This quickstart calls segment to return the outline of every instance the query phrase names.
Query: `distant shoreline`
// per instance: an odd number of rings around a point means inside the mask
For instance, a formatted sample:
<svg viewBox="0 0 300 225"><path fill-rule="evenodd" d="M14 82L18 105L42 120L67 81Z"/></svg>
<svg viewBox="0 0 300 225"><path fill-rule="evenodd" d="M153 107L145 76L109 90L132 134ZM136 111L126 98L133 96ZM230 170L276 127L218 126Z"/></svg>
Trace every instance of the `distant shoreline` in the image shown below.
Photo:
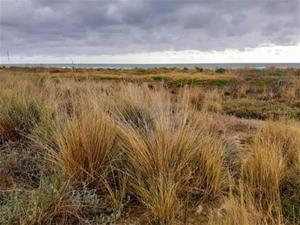
<svg viewBox="0 0 300 225"><path fill-rule="evenodd" d="M280 68L287 68L291 67L296 68L300 68L300 63L204 63L194 64L189 64L0 64L1 67L43 67L50 68L48 67L69 68L90 68L95 69L100 68L109 69L107 68L114 69L122 69L145 68L143 69L152 68L173 68L171 67L184 68L184 67L191 68L199 67L208 69L211 68L231 68L236 69L249 67L250 68L262 69L274 66Z"/></svg>

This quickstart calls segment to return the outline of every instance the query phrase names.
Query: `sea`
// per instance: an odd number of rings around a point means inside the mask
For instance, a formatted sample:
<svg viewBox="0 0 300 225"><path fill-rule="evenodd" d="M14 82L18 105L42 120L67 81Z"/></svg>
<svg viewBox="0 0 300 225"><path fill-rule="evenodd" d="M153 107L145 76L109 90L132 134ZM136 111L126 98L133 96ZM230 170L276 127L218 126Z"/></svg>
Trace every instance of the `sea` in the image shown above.
<svg viewBox="0 0 300 225"><path fill-rule="evenodd" d="M43 67L50 68L48 67L71 68L88 68L97 69L101 68L118 69L127 69L142 68L146 69L151 68L170 68L174 67L181 68L193 68L198 67L211 69L218 68L231 68L236 69L247 68L251 68L262 69L274 66L278 68L300 68L300 63L206 63L204 64L201 63L197 64L0 64L0 66L5 67Z"/></svg>

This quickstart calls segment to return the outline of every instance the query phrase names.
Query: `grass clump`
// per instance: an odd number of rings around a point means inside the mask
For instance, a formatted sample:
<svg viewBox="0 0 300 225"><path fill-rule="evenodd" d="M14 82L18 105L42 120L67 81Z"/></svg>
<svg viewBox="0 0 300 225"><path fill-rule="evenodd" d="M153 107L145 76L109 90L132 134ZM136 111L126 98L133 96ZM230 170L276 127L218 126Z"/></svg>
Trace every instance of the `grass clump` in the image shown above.
<svg viewBox="0 0 300 225"><path fill-rule="evenodd" d="M277 216L280 217L285 210L283 205L289 205L289 207L299 208L299 197L298 199L298 203L295 203L295 196L300 196L299 193L300 188L299 184L300 152L300 135L299 128L285 125L281 123L271 123L259 131L254 140L251 149L249 157L245 162L243 166L244 179L248 187L253 194L259 207L271 212ZM299 212L295 212L299 217ZM289 185L293 182L294 186ZM287 217L291 218L293 216L290 215Z"/></svg>
<svg viewBox="0 0 300 225"><path fill-rule="evenodd" d="M192 120L188 121L186 115L181 113L172 115L174 114L167 112L156 114L154 121L154 127L147 127L142 130L138 130L129 123L123 124L121 128L123 136L121 147L128 164L126 168L130 180L129 184L134 196L149 210L152 216L162 224L172 224L176 218L182 216L182 208L187 196L198 199L211 198L215 198L221 194L225 186L222 150L222 142L196 125L197 121Z"/></svg>
<svg viewBox="0 0 300 225"><path fill-rule="evenodd" d="M126 122L131 124L137 128L142 128L145 126L151 126L152 124L152 120L151 115L146 107L128 100L119 100L117 104L115 109L117 113L119 118L120 118Z"/></svg>
<svg viewBox="0 0 300 225"><path fill-rule="evenodd" d="M92 183L99 186L106 179L111 168L111 164L115 157L116 151L117 130L112 120L102 112L88 112L85 114L79 115L78 118L70 119L65 125L63 129L56 134L56 142L58 147L58 151L52 151L54 158L62 169L71 179L76 181Z"/></svg>
<svg viewBox="0 0 300 225"><path fill-rule="evenodd" d="M36 99L31 99L28 97L14 96L16 97L9 98L5 103L1 105L0 110L0 135L1 139L15 141L30 133L36 125L42 121L43 117L47 114L46 109L43 104Z"/></svg>
<svg viewBox="0 0 300 225"><path fill-rule="evenodd" d="M235 190L230 190L229 194L224 200L222 204L218 209L210 211L208 219L208 225L265 225L279 225L283 224L281 220L275 219L268 211L262 212L256 208L256 204L255 206L256 201L251 194L247 191L247 186L242 181L238 181L240 182L234 186Z"/></svg>
<svg viewBox="0 0 300 225"><path fill-rule="evenodd" d="M126 196L126 190L127 176L120 170L119 165L121 159L121 155L118 149L118 142L119 136L116 122L100 109L96 111L81 110L79 115L65 122L63 127L59 127L56 131L54 140L55 148L50 149L50 159L56 163L60 167L62 171L69 179L71 186L80 186L85 183L88 188L97 189L97 192L106 200L111 201L107 206L118 212L123 208L123 202Z"/></svg>

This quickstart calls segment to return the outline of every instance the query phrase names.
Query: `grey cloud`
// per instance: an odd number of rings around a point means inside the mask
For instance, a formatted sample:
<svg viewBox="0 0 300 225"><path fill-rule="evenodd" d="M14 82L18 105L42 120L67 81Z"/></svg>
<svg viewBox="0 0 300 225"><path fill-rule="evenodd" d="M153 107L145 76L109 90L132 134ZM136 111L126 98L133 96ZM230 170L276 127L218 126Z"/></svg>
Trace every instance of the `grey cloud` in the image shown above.
<svg viewBox="0 0 300 225"><path fill-rule="evenodd" d="M54 0L0 0L0 51L3 55L8 48L13 54L24 56L37 54L50 55L57 55L84 54L88 55L103 54L117 54L137 52L192 49L199 50L220 50L228 48L235 48L242 49L246 47L254 47L264 44L276 44L285 45L299 43L300 21L299 0L185 0Z"/></svg>

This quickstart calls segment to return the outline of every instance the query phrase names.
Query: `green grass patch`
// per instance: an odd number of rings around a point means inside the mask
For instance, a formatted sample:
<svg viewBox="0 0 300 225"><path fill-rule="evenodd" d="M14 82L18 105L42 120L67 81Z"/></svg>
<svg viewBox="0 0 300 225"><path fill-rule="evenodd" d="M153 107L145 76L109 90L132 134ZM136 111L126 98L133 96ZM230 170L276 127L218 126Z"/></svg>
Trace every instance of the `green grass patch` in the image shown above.
<svg viewBox="0 0 300 225"><path fill-rule="evenodd" d="M226 79L219 80L213 79L209 80L191 79L180 79L173 82L178 86L191 85L211 86L220 87L228 86L227 85L231 84L237 80L232 79L224 80Z"/></svg>
<svg viewBox="0 0 300 225"><path fill-rule="evenodd" d="M271 77L261 77L249 76L245 78L245 83L259 87L269 86L273 84L274 82L278 81L278 80Z"/></svg>
<svg viewBox="0 0 300 225"><path fill-rule="evenodd" d="M166 77L160 76L154 76L151 78L155 81L165 81L168 79Z"/></svg>
<svg viewBox="0 0 300 225"><path fill-rule="evenodd" d="M284 102L272 101L268 100L268 101L245 98L241 99L237 99L227 98L223 103L223 108L226 113L237 117L251 119L259 119L263 120L270 119L278 119L286 117L288 118L292 118L300 120L300 108L294 108L290 107Z"/></svg>
<svg viewBox="0 0 300 225"><path fill-rule="evenodd" d="M110 81L117 81L123 79L119 77L102 76L95 76L94 75L93 80L97 81L101 81L105 80Z"/></svg>

